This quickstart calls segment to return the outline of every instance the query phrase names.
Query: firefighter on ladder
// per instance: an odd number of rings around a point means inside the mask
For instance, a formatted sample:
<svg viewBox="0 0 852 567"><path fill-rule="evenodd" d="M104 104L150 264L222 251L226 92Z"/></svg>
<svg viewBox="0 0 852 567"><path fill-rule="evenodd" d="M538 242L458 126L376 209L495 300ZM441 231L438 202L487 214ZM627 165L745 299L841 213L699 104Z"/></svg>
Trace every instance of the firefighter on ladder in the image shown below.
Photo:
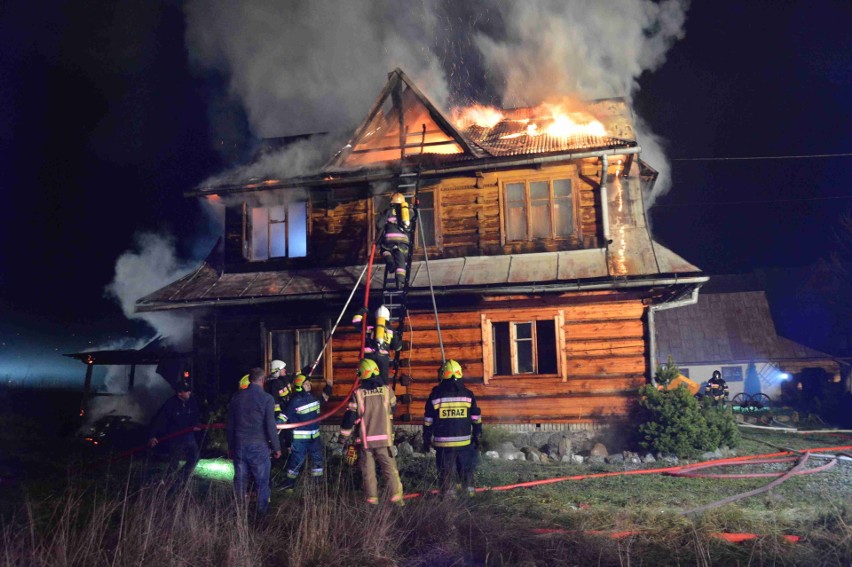
<svg viewBox="0 0 852 567"><path fill-rule="evenodd" d="M356 442L359 446L357 461L359 461L364 493L368 504L377 505L379 501L378 482L376 475L376 465L380 466L390 501L399 506L404 505L403 488L394 456L392 452L393 441L392 420L396 399L392 389L375 379L379 374L379 368L373 360L365 358L360 361L357 372L361 383L352 396L341 426L339 440L343 445L349 442L355 428L359 429Z"/></svg>
<svg viewBox="0 0 852 567"><path fill-rule="evenodd" d="M376 310L372 324L368 318L366 330L364 357L370 359L378 364L379 374L374 380L380 380L383 384L387 384L390 367L390 354L401 349L401 342L390 327L390 312L385 306L381 306ZM367 309L362 307L353 317L352 323L355 328L360 331L362 327L364 317L370 317Z"/></svg>
<svg viewBox="0 0 852 567"><path fill-rule="evenodd" d="M388 273L394 273L396 286L399 290L404 287L407 267L406 262L412 238L413 228L413 212L401 193L397 192L391 196L390 204L378 218L376 225L377 233L380 237L379 243Z"/></svg>
<svg viewBox="0 0 852 567"><path fill-rule="evenodd" d="M439 484L443 495L451 497L455 496L454 476L457 476L467 494L472 496L475 492L474 483L474 473L478 460L479 439L482 432L481 413L473 393L462 384L462 368L456 360L447 360L442 366L439 372L440 383L433 388L426 402L423 429L423 450L426 454L433 445L436 450L436 462Z"/></svg>

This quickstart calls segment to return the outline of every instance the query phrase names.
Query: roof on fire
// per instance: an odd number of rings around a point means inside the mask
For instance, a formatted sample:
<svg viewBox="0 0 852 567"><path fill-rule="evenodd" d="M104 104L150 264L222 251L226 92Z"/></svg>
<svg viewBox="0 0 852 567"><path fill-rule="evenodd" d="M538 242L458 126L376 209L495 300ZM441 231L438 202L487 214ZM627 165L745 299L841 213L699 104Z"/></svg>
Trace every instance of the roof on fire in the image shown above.
<svg viewBox="0 0 852 567"><path fill-rule="evenodd" d="M600 122L606 135L581 134L566 136L556 136L545 133L530 135L527 126L544 119L535 108L504 109L500 111L501 119L489 128L471 123L458 128L418 89L402 70L396 69L389 74L387 83L364 120L356 129L351 139L314 175L275 179L271 177L240 179L223 175L214 185L201 188L189 195L199 195L241 189L278 188L291 185L322 184L332 178L360 172L386 169L394 164L411 165L420 164L436 170L460 164L473 165L480 162L490 167L499 166L501 159L532 159L563 154L570 160L572 154L616 153L620 150L637 147L631 110L623 98L605 99L584 103L581 109L585 116ZM305 137L289 137L288 143L300 140ZM287 144L276 145L282 150Z"/></svg>
<svg viewBox="0 0 852 567"><path fill-rule="evenodd" d="M500 292L507 293L515 289L541 292L591 288L604 289L628 287L631 278L645 281L666 278L685 281L690 278L706 279L696 267L662 245L649 240L647 253L636 257L648 259L642 264L635 264L627 277L615 272L605 249L597 249L441 259L425 262L412 262L410 295L427 294L430 281L439 294L454 294ZM238 273L222 273L209 261L205 261L193 272L138 301L135 308L141 312L175 308L328 298L344 296L351 291L364 267L358 266ZM375 266L371 284L380 288L384 277L384 266Z"/></svg>

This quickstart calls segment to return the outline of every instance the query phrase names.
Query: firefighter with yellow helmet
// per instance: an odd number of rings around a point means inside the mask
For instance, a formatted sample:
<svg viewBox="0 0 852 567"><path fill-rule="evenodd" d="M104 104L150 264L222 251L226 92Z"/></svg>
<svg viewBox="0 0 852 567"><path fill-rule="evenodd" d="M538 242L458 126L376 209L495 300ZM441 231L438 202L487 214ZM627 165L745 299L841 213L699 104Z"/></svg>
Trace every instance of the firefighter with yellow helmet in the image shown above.
<svg viewBox="0 0 852 567"><path fill-rule="evenodd" d="M401 193L396 192L391 197L389 206L379 216L376 223L377 233L380 237L379 243L387 271L394 274L397 288L403 288L406 278L406 261L412 238L414 227L412 210Z"/></svg>
<svg viewBox="0 0 852 567"><path fill-rule="evenodd" d="M304 466L307 459L311 461L310 475L315 478L323 476L324 458L324 450L320 432L320 421L315 421L320 415L320 402L310 391L310 381L303 373L299 373L294 377L292 385L294 391L283 412L281 418L285 424L297 424L292 430L292 449L286 463L286 480L282 489L291 490L295 485L296 480Z"/></svg>
<svg viewBox="0 0 852 567"><path fill-rule="evenodd" d="M433 388L426 402L423 428L424 452L428 452L431 446L435 448L439 484L443 494L447 496L455 496L455 476L469 496L475 494L474 479L474 472L479 460L479 440L482 432L481 413L473 393L462 384L462 368L456 360L447 360L440 369L439 374L440 383Z"/></svg>
<svg viewBox="0 0 852 567"><path fill-rule="evenodd" d="M374 360L379 368L379 374L374 380L380 380L386 385L389 374L391 353L400 350L402 346L399 338L391 327L389 308L382 305L374 312L372 319L367 309L363 307L353 316L352 323L356 330L360 331L365 317L367 318L365 345L364 349L365 357Z"/></svg>
<svg viewBox="0 0 852 567"><path fill-rule="evenodd" d="M340 429L340 442L345 443L350 439L357 425L358 460L362 477L362 484L367 503L377 505L379 501L376 465L380 468L392 503L403 506L403 489L394 455L391 450L393 443L392 419L396 398L391 388L376 380L380 372L377 364L372 359L364 358L359 363L357 375L360 382L351 399Z"/></svg>

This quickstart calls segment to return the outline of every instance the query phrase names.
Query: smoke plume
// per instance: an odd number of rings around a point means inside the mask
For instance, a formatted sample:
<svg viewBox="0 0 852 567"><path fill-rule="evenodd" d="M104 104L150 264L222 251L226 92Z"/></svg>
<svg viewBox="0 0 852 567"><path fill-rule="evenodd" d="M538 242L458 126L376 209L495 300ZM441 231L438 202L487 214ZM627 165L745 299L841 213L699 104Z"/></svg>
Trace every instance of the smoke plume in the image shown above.
<svg viewBox="0 0 852 567"><path fill-rule="evenodd" d="M192 327L192 316L171 312L136 313L134 309L136 301L183 276L196 267L196 263L190 265L178 259L173 240L159 234L141 233L136 236L134 248L121 255L116 263L113 281L105 289L106 295L116 300L127 318L146 322L155 336L160 337L164 343L181 350L191 347ZM167 382L155 372L155 366L136 366L133 392L127 392L130 366L108 366L104 379L104 388L111 396L93 398L88 418L90 423L107 414L126 415L139 422L147 422L159 406L173 391ZM100 345L92 350L140 349L149 343L151 339L132 338L112 344Z"/></svg>
<svg viewBox="0 0 852 567"><path fill-rule="evenodd" d="M251 0L235 4L218 0L193 0L186 4L188 47L191 61L203 72L214 71L227 75L228 96L242 104L254 136L265 137L351 129L365 116L390 70L400 66L439 108L446 110L449 103L488 102L495 95L505 107L537 104L547 99L571 95L584 99L620 96L632 100L640 86L640 76L663 65L668 49L683 36L688 0L638 0L624 1L544 0L533 2L482 0L467 2L436 0L400 3L388 0L306 1ZM655 135L640 137L639 144L657 159L665 155ZM286 157L272 164L266 175L286 175L291 164ZM661 172L657 193L668 188L667 163L657 162L651 165Z"/></svg>

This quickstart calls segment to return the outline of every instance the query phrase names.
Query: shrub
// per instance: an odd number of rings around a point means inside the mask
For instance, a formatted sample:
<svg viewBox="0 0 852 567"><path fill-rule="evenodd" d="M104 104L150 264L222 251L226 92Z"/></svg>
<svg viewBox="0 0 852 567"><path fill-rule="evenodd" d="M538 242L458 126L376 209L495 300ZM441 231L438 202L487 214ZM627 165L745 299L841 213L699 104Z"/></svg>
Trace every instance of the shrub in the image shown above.
<svg viewBox="0 0 852 567"><path fill-rule="evenodd" d="M731 411L726 407L713 405L708 402L702 404L684 387L666 391L662 391L651 385L647 385L640 389L641 400L639 405L638 422L639 445L648 450L690 458L706 451L714 450L723 445L734 447L739 443L739 434Z"/></svg>
<svg viewBox="0 0 852 567"><path fill-rule="evenodd" d="M666 363L658 366L654 375L654 379L657 384L664 386L668 385L673 380L679 376L680 372L679 368L670 355L669 356Z"/></svg>

